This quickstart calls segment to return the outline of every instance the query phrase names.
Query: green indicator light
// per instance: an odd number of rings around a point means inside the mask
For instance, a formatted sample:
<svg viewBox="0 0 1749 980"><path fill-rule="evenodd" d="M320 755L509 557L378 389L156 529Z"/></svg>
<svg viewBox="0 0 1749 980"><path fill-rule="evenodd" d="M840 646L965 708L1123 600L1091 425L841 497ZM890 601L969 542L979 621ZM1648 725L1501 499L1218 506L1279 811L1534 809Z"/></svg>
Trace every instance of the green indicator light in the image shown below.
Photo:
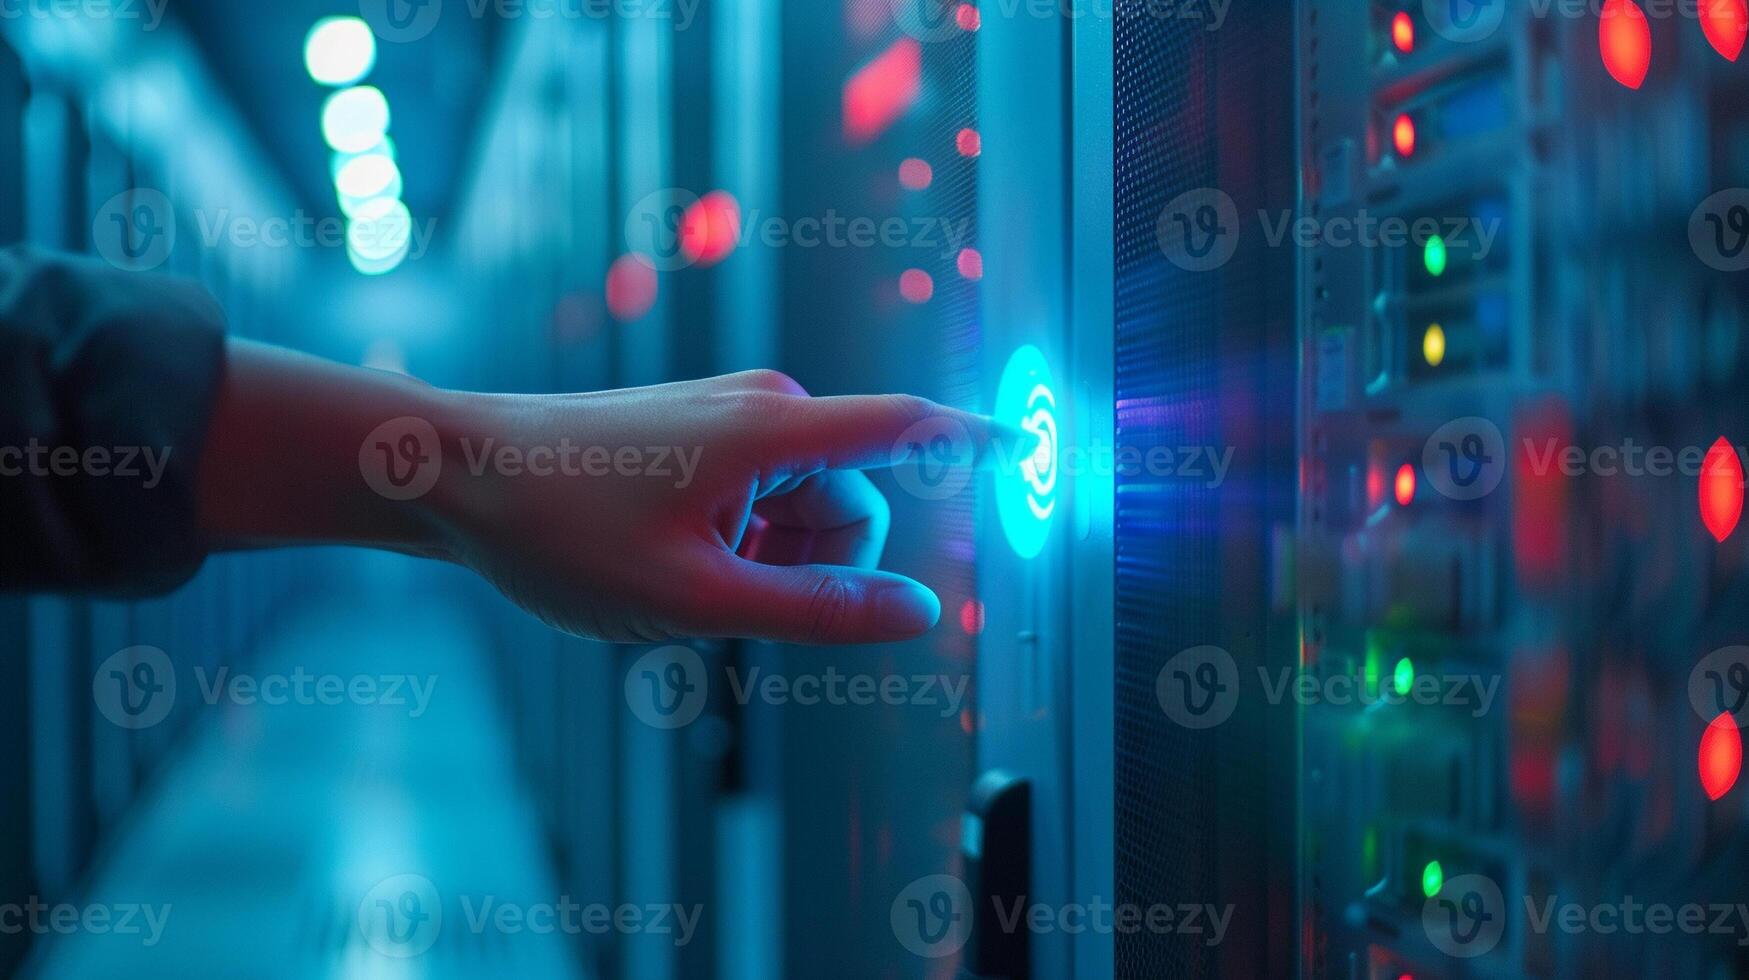
<svg viewBox="0 0 1749 980"><path fill-rule="evenodd" d="M1033 558L1043 551L1057 503L1058 463L1057 403L1051 374L1042 351L1028 344L1016 350L1006 366L997 389L994 414L998 420L1031 433L1039 438L1035 453L1022 461L998 460L996 499L1001 524L1012 547L1023 558Z"/></svg>
<svg viewBox="0 0 1749 980"><path fill-rule="evenodd" d="M1448 252L1446 243L1440 235L1434 235L1428 241L1425 247L1424 258L1425 266L1429 274L1435 277L1441 277L1447 269L1448 261Z"/></svg>
<svg viewBox="0 0 1749 980"><path fill-rule="evenodd" d="M1422 887L1425 897L1431 898L1439 894L1443 886L1444 880L1443 870L1438 860L1428 862L1423 871L1422 878Z"/></svg>
<svg viewBox="0 0 1749 980"><path fill-rule="evenodd" d="M1370 695L1376 692L1379 688L1381 667L1379 651L1370 645L1365 656L1363 671L1365 690Z"/></svg>
<svg viewBox="0 0 1749 980"><path fill-rule="evenodd" d="M1399 660L1394 668L1393 679L1394 688L1398 695L1406 695L1413 685L1415 678L1415 672L1412 660L1406 657Z"/></svg>

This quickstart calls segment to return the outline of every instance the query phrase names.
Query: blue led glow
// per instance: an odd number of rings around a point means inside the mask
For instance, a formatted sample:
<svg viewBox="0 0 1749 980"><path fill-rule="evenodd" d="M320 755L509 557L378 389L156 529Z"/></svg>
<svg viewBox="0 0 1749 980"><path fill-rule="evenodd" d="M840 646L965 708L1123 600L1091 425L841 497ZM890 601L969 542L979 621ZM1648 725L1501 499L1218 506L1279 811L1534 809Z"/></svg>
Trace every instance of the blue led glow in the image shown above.
<svg viewBox="0 0 1749 980"><path fill-rule="evenodd" d="M1022 460L999 460L995 495L1002 527L1011 546L1023 558L1033 558L1043 551L1056 510L1059 470L1058 407L1051 374L1042 351L1029 344L1018 349L1009 360L998 385L994 413L998 420L1024 429L1039 437L1039 446L1031 456Z"/></svg>

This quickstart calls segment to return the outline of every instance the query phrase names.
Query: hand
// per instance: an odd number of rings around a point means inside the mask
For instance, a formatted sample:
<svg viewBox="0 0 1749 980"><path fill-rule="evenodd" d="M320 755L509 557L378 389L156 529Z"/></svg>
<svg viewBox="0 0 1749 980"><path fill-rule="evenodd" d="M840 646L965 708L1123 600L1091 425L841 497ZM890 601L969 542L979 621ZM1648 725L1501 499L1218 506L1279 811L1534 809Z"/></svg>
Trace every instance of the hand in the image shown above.
<svg viewBox="0 0 1749 980"><path fill-rule="evenodd" d="M222 403L208 450L228 463L204 468L208 523L222 543L238 546L312 537L296 518L261 519L262 501L301 481L300 495L328 501L320 521L338 528L316 535L446 558L473 569L542 621L570 633L614 641L650 641L689 636L742 636L812 644L894 641L920 635L938 622L940 601L919 582L876 570L889 527L890 508L861 469L890 465L895 442L919 421L939 416L963 427L978 459L990 459L995 439L1008 451L1027 437L987 419L902 395L811 398L789 378L770 370L640 389L554 396L481 395L443 392L373 375L373 385L395 389L361 398L355 371L324 366L326 384L265 358L264 347L234 355L232 374L256 375L225 386L235 404ZM350 499L334 504L326 483L362 484L356 459L368 435L385 421L408 416L430 421L441 447L441 477L416 500ZM264 408L251 393L295 383L311 394L306 428L335 433L295 453L347 457L327 478L306 472L248 475L255 463L231 433Z"/></svg>

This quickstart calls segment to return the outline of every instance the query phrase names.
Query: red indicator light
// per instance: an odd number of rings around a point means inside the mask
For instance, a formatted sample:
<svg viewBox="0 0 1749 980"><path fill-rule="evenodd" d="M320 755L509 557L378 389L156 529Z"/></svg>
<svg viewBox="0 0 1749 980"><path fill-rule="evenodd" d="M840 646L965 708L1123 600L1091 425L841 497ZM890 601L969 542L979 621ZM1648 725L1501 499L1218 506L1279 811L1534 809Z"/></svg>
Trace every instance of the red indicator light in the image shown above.
<svg viewBox="0 0 1749 980"><path fill-rule="evenodd" d="M650 311L657 298L658 283L653 259L633 253L620 256L610 267L606 279L606 300L610 313L623 323L638 320Z"/></svg>
<svg viewBox="0 0 1749 980"><path fill-rule="evenodd" d="M975 129L966 128L959 131L956 137L956 148L963 157L973 158L979 156L981 152L981 137Z"/></svg>
<svg viewBox="0 0 1749 980"><path fill-rule="evenodd" d="M842 96L843 130L845 139L853 145L865 144L875 139L910 109L920 93L921 45L915 38L903 38L860 68L844 83Z"/></svg>
<svg viewBox="0 0 1749 980"><path fill-rule="evenodd" d="M1706 529L1721 543L1733 533L1741 518L1744 502L1744 470L1736 448L1722 436L1709 450L1702 466L1699 484L1699 497L1701 513Z"/></svg>
<svg viewBox="0 0 1749 980"><path fill-rule="evenodd" d="M933 179L933 170L929 163L919 158L908 158L900 163L898 174L901 186L909 190L918 191L929 187Z"/></svg>
<svg viewBox="0 0 1749 980"><path fill-rule="evenodd" d="M974 599L967 599L962 605L959 618L962 629L967 635L978 635L982 633L985 627L985 610L982 603Z"/></svg>
<svg viewBox="0 0 1749 980"><path fill-rule="evenodd" d="M907 269L900 277L899 285L901 296L907 301L914 304L926 303L932 298L934 291L933 278L921 269Z"/></svg>
<svg viewBox="0 0 1749 980"><path fill-rule="evenodd" d="M1742 762L1742 742L1739 730L1732 715L1727 712L1719 715L1709 724L1701 740L1699 752L1699 773L1703 788L1710 800L1718 800L1731 790L1739 776Z"/></svg>
<svg viewBox="0 0 1749 980"><path fill-rule="evenodd" d="M683 213L679 237L679 245L684 256L698 266L710 266L722 261L735 249L739 241L741 226L741 217L738 201L726 191L711 191L690 205Z"/></svg>
<svg viewBox="0 0 1749 980"><path fill-rule="evenodd" d="M1417 133L1413 119L1406 113L1398 116L1393 127L1393 143L1399 156L1406 158L1413 154L1417 144Z"/></svg>
<svg viewBox="0 0 1749 980"><path fill-rule="evenodd" d="M967 248L960 251L956 262L959 273L967 280L980 280L983 275L983 265L981 253L974 249Z"/></svg>
<svg viewBox="0 0 1749 980"><path fill-rule="evenodd" d="M978 9L970 4L962 3L956 8L955 15L956 24L962 29L969 32L977 31L981 24L981 17Z"/></svg>
<svg viewBox="0 0 1749 980"><path fill-rule="evenodd" d="M1399 52L1406 54L1413 52L1415 40L1415 30L1413 20L1407 12L1398 12L1393 19L1391 29L1391 35L1393 43Z"/></svg>
<svg viewBox="0 0 1749 980"><path fill-rule="evenodd" d="M1617 82L1631 89L1640 89L1649 71L1652 49L1651 31L1646 16L1635 0L1606 0L1599 25L1600 48L1606 69Z"/></svg>
<svg viewBox="0 0 1749 980"><path fill-rule="evenodd" d="M1709 43L1727 60L1735 62L1743 51L1746 39L1749 35L1749 0L1701 0L1700 16L1702 28Z"/></svg>
<svg viewBox="0 0 1749 980"><path fill-rule="evenodd" d="M1416 474L1412 465L1405 464L1400 467L1396 475L1394 487L1395 498L1399 506L1408 507L1413 501L1416 495L1417 483Z"/></svg>

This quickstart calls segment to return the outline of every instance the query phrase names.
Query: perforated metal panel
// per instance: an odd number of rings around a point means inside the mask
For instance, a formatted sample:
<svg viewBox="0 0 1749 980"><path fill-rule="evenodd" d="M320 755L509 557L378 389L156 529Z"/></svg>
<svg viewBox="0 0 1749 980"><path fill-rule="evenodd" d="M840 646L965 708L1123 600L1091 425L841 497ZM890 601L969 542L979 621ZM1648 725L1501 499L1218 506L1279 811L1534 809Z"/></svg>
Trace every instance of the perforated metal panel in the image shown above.
<svg viewBox="0 0 1749 980"><path fill-rule="evenodd" d="M1289 966L1295 767L1290 719L1265 713L1243 698L1228 721L1208 729L1191 729L1172 720L1156 695L1156 681L1165 663L1181 650L1212 643L1230 652L1243 675L1264 664L1292 663L1293 649L1270 589L1274 530L1292 526L1292 322L1294 275L1290 253L1266 248L1253 218L1261 210L1292 207L1291 6L1233 13L1217 31L1209 22L1124 7L1115 22L1116 429L1119 446L1139 449L1232 448L1232 467L1218 486L1180 471L1118 474L1116 512L1115 816L1117 902L1141 906L1195 904L1232 909L1231 923L1218 945L1207 935L1143 930L1115 936L1119 975L1157 977L1278 975ZM1197 272L1185 255L1169 258L1157 232L1163 211L1184 193L1227 194L1240 217L1236 250L1227 263Z"/></svg>

